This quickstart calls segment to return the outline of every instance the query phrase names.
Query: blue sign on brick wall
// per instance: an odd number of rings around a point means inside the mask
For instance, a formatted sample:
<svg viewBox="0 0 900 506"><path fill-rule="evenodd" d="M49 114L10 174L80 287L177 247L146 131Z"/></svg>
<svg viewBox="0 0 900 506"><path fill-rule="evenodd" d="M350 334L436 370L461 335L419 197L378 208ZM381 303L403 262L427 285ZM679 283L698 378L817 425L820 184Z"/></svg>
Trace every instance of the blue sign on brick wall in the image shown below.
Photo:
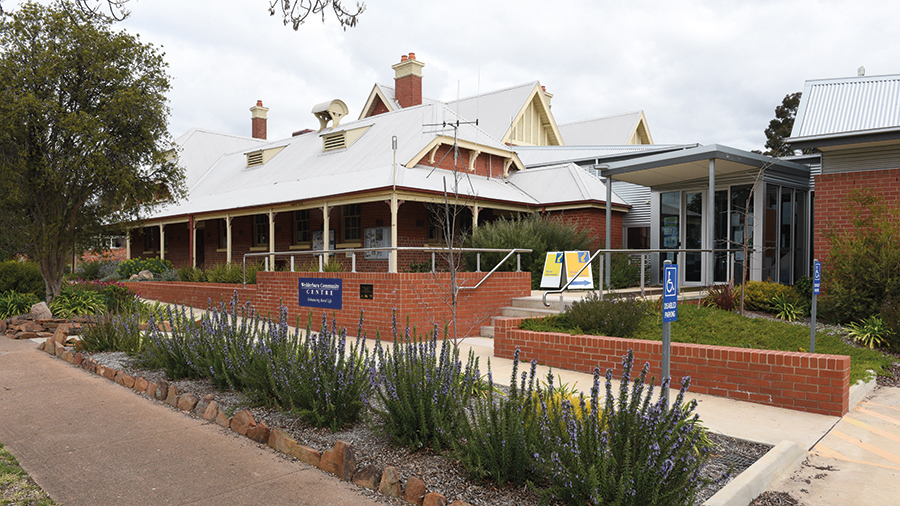
<svg viewBox="0 0 900 506"><path fill-rule="evenodd" d="M299 306L342 310L342 279L322 278L299 278Z"/></svg>
<svg viewBox="0 0 900 506"><path fill-rule="evenodd" d="M678 268L677 264L668 264L664 266L663 279L663 285L664 289L663 298L663 322L668 322L677 321L677 307L678 285Z"/></svg>

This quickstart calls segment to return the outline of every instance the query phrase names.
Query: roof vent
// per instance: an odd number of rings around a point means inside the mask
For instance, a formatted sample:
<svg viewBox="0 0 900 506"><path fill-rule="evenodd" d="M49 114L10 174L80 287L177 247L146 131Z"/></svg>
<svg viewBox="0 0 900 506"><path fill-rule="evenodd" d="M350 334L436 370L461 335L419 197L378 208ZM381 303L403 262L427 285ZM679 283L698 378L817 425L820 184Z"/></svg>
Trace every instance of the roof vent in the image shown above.
<svg viewBox="0 0 900 506"><path fill-rule="evenodd" d="M324 135L323 140L324 145L323 147L325 151L340 149L347 147L346 140L346 132L344 131Z"/></svg>
<svg viewBox="0 0 900 506"><path fill-rule="evenodd" d="M312 112L319 121L320 125L319 131L326 129L329 121L333 121L332 129L338 126L342 117L348 113L348 109L345 103L340 100L336 99L329 102L320 103L313 107Z"/></svg>
<svg viewBox="0 0 900 506"><path fill-rule="evenodd" d="M251 167L261 165L263 164L263 151L257 151L255 152L249 153L245 156L247 156L247 167Z"/></svg>
<svg viewBox="0 0 900 506"><path fill-rule="evenodd" d="M865 68L864 66L860 66L857 71L858 72L858 76L861 77L865 76Z"/></svg>

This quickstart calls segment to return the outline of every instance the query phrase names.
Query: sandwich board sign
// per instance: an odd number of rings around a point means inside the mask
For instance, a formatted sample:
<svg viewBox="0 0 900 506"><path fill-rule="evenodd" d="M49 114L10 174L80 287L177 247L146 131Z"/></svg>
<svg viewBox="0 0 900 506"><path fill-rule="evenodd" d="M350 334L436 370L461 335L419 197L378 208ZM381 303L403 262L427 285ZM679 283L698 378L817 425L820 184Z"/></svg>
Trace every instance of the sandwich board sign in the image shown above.
<svg viewBox="0 0 900 506"><path fill-rule="evenodd" d="M567 251L565 254L565 267L567 274L567 281L574 279L569 286L570 289L593 289L593 284L592 267L589 263L590 257L590 251ZM586 265L587 266L579 275L578 272Z"/></svg>
<svg viewBox="0 0 900 506"><path fill-rule="evenodd" d="M540 287L543 288L557 289L561 287L561 283L564 259L564 252L547 252Z"/></svg>

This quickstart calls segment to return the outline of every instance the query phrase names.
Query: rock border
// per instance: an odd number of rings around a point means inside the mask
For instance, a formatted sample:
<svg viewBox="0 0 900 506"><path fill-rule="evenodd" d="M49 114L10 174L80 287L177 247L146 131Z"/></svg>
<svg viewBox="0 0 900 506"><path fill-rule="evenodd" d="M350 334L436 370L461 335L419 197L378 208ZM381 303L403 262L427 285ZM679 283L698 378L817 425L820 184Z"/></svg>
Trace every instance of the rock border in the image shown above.
<svg viewBox="0 0 900 506"><path fill-rule="evenodd" d="M472 506L465 501L456 500L451 503L440 493L428 491L425 483L420 477L412 476L403 483L395 466L387 466L383 469L371 464L359 467L351 444L338 440L332 448L323 452L301 444L280 428L270 428L263 422L257 423L249 410L240 410L230 417L218 404L213 393L200 398L191 393L179 393L177 387L164 380L150 382L140 376L135 378L124 371L101 365L84 355L74 347L69 347L51 337L39 345L38 349L97 375L148 396L153 400L167 404L184 412L195 415L279 452L335 476L339 479L393 498L399 498L409 503L421 506Z"/></svg>

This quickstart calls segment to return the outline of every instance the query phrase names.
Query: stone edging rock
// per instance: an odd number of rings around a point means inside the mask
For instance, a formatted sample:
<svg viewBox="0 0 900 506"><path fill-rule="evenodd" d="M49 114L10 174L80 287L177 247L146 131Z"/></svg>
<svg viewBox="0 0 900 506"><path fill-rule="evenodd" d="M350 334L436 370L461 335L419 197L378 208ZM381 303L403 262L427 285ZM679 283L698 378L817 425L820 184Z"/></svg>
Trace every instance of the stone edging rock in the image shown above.
<svg viewBox="0 0 900 506"><path fill-rule="evenodd" d="M428 491L423 480L415 476L410 477L405 484L401 483L398 471L393 465L382 469L372 464L359 468L351 445L342 441L337 441L332 449L322 452L299 443L286 432L276 427L271 429L263 422L257 423L248 409L236 412L230 418L214 399L214 394L207 395L202 398L190 393L179 394L177 387L163 380L149 382L142 377L134 377L122 371L98 364L73 348L67 347L51 337L39 345L39 349L98 375L185 412L194 414L284 454L294 457L300 461L336 476L341 480L420 506L448 506L447 500L442 494ZM449 506L472 506L463 501L455 500Z"/></svg>

